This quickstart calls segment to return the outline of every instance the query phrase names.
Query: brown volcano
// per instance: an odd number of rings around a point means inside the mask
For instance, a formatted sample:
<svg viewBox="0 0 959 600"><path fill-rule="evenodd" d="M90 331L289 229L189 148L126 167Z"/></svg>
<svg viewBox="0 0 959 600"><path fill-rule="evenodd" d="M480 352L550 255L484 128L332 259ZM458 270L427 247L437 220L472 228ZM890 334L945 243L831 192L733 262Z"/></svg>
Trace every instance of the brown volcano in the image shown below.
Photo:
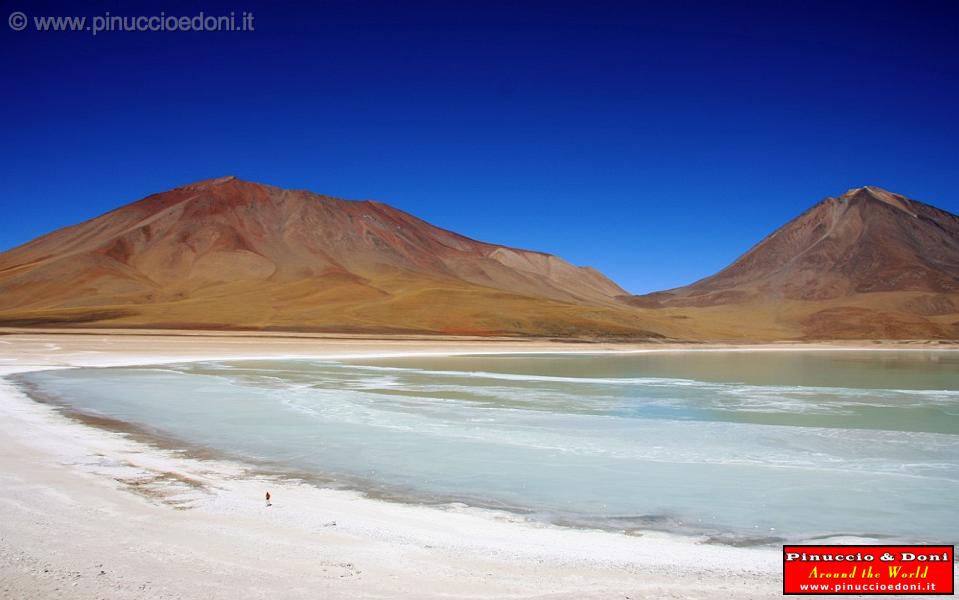
<svg viewBox="0 0 959 600"><path fill-rule="evenodd" d="M148 197L81 224L59 230L0 255L0 325L144 327L582 336L614 336L714 340L959 338L959 217L875 187L856 188L837 198L828 198L772 234L721 272L686 287L633 297L595 270L572 265L552 255L481 242L439 228L382 203L343 200L227 178L204 181Z"/></svg>
<svg viewBox="0 0 959 600"><path fill-rule="evenodd" d="M262 328L346 331L400 331L574 335L594 334L655 335L635 312L615 299L626 292L594 269L576 267L552 255L480 242L439 228L382 203L339 200L302 191L291 191L228 177L196 183L148 197L81 224L59 230L0 255L0 325L79 324L205 328Z"/></svg>
<svg viewBox="0 0 959 600"><path fill-rule="evenodd" d="M769 236L719 273L682 288L625 299L634 306L661 309L682 309L684 316L721 327L734 338L738 328L745 337L868 338L959 338L959 217L934 207L875 187L852 188L838 198L827 198Z"/></svg>

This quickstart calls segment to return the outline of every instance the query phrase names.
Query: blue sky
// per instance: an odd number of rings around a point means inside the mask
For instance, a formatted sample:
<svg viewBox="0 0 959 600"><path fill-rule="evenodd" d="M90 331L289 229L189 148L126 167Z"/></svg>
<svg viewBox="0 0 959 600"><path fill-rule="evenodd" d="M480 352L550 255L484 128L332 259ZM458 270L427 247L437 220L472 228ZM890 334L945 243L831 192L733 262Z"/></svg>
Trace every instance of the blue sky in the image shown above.
<svg viewBox="0 0 959 600"><path fill-rule="evenodd" d="M3 18L16 9L32 16L175 15L254 13L255 32L41 32L0 26L4 85L0 249L10 248L43 233L96 216L129 201L195 180L225 175L348 198L382 200L432 222L478 239L556 253L575 263L595 266L634 293L683 285L720 269L767 234L823 197L871 183L959 213L955 182L959 163L959 2L500 2L238 2L230 3L86 3L4 2Z"/></svg>

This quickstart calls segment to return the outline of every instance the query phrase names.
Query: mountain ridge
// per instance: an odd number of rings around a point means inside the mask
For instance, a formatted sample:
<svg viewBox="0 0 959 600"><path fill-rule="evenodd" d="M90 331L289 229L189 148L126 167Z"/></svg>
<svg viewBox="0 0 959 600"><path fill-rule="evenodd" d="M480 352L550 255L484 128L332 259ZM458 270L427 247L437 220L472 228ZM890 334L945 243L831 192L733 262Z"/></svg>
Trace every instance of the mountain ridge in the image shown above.
<svg viewBox="0 0 959 600"><path fill-rule="evenodd" d="M594 269L575 266L554 255L479 241L439 227L382 202L345 200L301 190L288 190L227 176L194 182L138 200L79 224L58 230L0 254L0 321L42 319L58 323L56 314L93 307L123 315L116 324L151 325L200 322L212 327L301 327L325 329L393 329L560 334L569 331L644 331L615 298L626 291ZM190 307L238 294L261 306L258 316L234 306L234 319L218 319L212 306L191 312ZM423 315L423 306L412 307L413 298L430 290L434 300L461 305L443 325L441 315ZM584 318L570 313L585 304L604 314ZM497 310L495 297L509 305L509 309ZM400 302L391 314L385 305ZM484 308L481 298L494 300Z"/></svg>
<svg viewBox="0 0 959 600"><path fill-rule="evenodd" d="M225 176L193 182L137 200L89 220L47 234L0 254L0 325L84 326L441 333L738 341L890 338L959 339L959 216L875 186L863 186L821 201L768 235L725 268L690 285L634 297L594 268L575 266L552 254L480 241L434 225L381 201L343 199Z"/></svg>

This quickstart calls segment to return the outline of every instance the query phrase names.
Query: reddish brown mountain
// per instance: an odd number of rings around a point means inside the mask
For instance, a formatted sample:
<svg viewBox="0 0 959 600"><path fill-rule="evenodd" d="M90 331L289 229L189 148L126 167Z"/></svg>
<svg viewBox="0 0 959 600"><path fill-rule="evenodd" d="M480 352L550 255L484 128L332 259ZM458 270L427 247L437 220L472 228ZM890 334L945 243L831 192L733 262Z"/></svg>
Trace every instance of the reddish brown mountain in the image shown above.
<svg viewBox="0 0 959 600"><path fill-rule="evenodd" d="M302 191L290 191L229 177L192 184L152 196L0 254L0 325L145 327L646 337L712 340L959 338L959 217L879 188L859 188L821 202L765 239L723 271L686 287L637 297L631 296L595 270L574 266L555 256L476 241L439 228L382 203L339 200Z"/></svg>
<svg viewBox="0 0 959 600"><path fill-rule="evenodd" d="M224 177L197 183L151 196L81 224L57 231L0 255L0 324L96 323L100 325L190 327L557 334L561 335L597 332L646 335L638 317L615 299L626 292L594 269L576 267L552 255L480 242L439 228L383 203L342 200Z"/></svg>
<svg viewBox="0 0 959 600"><path fill-rule="evenodd" d="M855 188L838 197L826 199L769 236L719 273L682 288L627 299L635 307L685 309L706 320L711 307L717 319L735 318L746 332L761 327L789 338L794 333L815 338L959 337L959 217L934 207L875 187Z"/></svg>

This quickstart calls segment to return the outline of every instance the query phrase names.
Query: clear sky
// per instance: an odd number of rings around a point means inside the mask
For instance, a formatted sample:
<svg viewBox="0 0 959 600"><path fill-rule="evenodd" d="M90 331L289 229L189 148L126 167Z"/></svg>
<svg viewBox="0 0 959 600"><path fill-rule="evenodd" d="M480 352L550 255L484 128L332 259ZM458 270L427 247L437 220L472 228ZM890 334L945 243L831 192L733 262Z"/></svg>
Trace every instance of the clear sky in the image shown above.
<svg viewBox="0 0 959 600"><path fill-rule="evenodd" d="M959 213L959 1L761 2L441 1L197 2L49 3L3 2L2 17L22 10L30 23L22 32L0 24L3 75L0 249L10 248L51 230L84 220L141 197L198 179L225 175L348 198L382 200L440 226L483 240L556 253L573 262L597 267L633 293L680 286L718 270L770 232L826 196L871 183ZM193 15L253 12L255 32L36 32L34 16Z"/></svg>

